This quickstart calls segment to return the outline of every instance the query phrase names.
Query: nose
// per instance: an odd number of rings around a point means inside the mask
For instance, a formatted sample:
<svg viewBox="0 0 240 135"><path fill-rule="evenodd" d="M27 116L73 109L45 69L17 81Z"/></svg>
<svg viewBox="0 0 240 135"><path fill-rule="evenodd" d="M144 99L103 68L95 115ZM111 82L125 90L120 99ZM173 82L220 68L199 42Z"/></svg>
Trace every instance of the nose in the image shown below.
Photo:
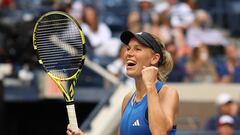
<svg viewBox="0 0 240 135"><path fill-rule="evenodd" d="M133 57L133 51L129 50L126 50L124 54L124 60L128 60L126 59Z"/></svg>
<svg viewBox="0 0 240 135"><path fill-rule="evenodd" d="M130 49L126 51L127 56L132 56L134 54L134 50L132 49Z"/></svg>

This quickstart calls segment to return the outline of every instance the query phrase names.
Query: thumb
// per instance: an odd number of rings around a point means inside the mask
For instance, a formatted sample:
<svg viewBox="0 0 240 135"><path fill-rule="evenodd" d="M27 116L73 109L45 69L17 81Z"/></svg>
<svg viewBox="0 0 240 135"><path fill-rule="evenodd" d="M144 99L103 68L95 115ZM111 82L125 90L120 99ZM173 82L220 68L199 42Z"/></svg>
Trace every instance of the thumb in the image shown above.
<svg viewBox="0 0 240 135"><path fill-rule="evenodd" d="M147 68L145 67L147 66L143 66L143 69Z"/></svg>

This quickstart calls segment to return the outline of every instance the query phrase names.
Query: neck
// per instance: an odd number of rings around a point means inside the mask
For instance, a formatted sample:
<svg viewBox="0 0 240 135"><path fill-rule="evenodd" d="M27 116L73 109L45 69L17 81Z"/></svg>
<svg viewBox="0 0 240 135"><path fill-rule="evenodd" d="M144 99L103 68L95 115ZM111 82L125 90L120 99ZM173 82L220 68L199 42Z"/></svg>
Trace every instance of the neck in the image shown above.
<svg viewBox="0 0 240 135"><path fill-rule="evenodd" d="M98 24L96 23L89 23L90 29L94 32L96 32L98 29Z"/></svg>
<svg viewBox="0 0 240 135"><path fill-rule="evenodd" d="M237 62L237 60L235 58L229 58L229 63L232 63L234 66Z"/></svg>
<svg viewBox="0 0 240 135"><path fill-rule="evenodd" d="M142 79L143 78L139 79L135 79L136 91L136 100L141 100L142 98L146 93L146 88L144 83Z"/></svg>

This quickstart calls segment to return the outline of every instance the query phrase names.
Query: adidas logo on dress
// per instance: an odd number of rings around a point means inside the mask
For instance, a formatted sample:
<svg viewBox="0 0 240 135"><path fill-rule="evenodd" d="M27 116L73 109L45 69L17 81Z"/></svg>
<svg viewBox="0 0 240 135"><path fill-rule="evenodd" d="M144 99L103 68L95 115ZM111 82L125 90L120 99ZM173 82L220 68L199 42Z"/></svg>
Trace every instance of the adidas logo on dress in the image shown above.
<svg viewBox="0 0 240 135"><path fill-rule="evenodd" d="M140 126L139 120L136 120L133 124L133 126Z"/></svg>

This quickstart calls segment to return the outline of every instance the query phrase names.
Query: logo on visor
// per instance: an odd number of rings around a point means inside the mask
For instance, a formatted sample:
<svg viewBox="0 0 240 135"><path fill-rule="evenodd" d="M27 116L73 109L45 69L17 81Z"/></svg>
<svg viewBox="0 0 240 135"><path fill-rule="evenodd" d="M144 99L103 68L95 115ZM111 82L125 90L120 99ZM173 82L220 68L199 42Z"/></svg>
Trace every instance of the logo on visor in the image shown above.
<svg viewBox="0 0 240 135"><path fill-rule="evenodd" d="M142 32L139 32L135 34L142 35Z"/></svg>

